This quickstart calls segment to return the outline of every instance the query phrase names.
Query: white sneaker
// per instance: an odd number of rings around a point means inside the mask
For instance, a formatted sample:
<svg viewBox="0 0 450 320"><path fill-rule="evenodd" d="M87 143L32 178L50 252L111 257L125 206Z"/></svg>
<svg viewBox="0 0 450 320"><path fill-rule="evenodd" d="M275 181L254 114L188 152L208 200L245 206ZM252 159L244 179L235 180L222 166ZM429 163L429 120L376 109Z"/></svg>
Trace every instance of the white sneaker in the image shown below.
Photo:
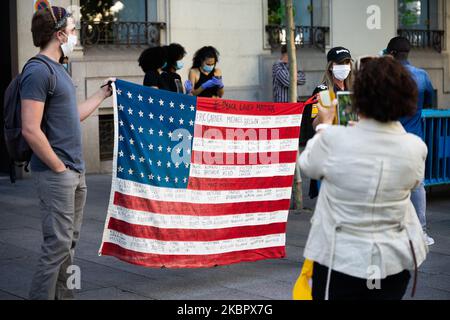
<svg viewBox="0 0 450 320"><path fill-rule="evenodd" d="M434 244L435 243L434 239L427 235L429 234L425 233L424 234L425 240L427 245L430 246Z"/></svg>

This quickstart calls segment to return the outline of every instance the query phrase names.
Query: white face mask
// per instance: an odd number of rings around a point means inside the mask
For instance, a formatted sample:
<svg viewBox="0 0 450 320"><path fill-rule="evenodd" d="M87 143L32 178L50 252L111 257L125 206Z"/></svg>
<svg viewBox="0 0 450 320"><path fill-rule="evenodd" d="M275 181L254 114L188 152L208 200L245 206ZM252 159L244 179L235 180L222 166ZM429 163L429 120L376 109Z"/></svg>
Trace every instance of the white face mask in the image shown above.
<svg viewBox="0 0 450 320"><path fill-rule="evenodd" d="M66 37L68 38L67 42L62 44L61 47L64 57L70 57L70 56L73 52L78 42L78 39L76 35L70 35Z"/></svg>
<svg viewBox="0 0 450 320"><path fill-rule="evenodd" d="M351 69L350 65L334 65L333 68L333 73L334 77L338 80L343 81L348 78L349 75L351 71Z"/></svg>

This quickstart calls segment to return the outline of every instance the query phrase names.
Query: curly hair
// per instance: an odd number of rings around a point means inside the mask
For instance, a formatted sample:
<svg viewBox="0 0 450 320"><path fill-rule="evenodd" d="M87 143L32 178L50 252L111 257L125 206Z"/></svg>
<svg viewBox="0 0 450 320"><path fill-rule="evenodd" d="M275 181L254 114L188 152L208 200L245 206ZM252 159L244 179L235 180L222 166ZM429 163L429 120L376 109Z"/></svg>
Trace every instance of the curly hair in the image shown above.
<svg viewBox="0 0 450 320"><path fill-rule="evenodd" d="M217 64L219 62L219 58L220 54L219 54L218 50L211 46L204 46L195 53L193 60L193 64L192 68L200 68L202 64L206 59L210 58L214 58Z"/></svg>
<svg viewBox="0 0 450 320"><path fill-rule="evenodd" d="M151 71L155 71L160 68L162 68L167 61L167 47L150 47L143 51L138 60L140 66L145 73Z"/></svg>
<svg viewBox="0 0 450 320"><path fill-rule="evenodd" d="M383 57L372 59L364 64L364 68L357 73L354 85L353 106L357 112L367 117L384 123L392 121L396 121L405 116L411 116L415 114L417 110L418 90L416 83L407 69L402 64L391 57Z"/></svg>
<svg viewBox="0 0 450 320"><path fill-rule="evenodd" d="M176 66L177 61L181 60L186 55L186 51L184 47L177 43L173 43L166 47L167 53L167 68Z"/></svg>
<svg viewBox="0 0 450 320"><path fill-rule="evenodd" d="M60 7L52 6L54 7L42 9L36 12L33 16L31 29L33 38L33 42L36 47L43 49L47 46L52 39L55 32L64 30L67 26L67 17L70 16L64 8Z"/></svg>

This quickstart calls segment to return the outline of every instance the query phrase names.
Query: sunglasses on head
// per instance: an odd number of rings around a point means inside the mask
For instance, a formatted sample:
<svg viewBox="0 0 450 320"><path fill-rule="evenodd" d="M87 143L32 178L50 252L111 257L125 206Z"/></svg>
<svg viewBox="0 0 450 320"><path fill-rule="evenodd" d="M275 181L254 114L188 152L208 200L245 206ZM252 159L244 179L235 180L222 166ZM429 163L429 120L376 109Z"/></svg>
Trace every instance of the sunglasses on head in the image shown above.
<svg viewBox="0 0 450 320"><path fill-rule="evenodd" d="M50 10L55 23L55 30L58 30L62 28L66 23L68 18L73 16L72 15L72 14L66 11L59 7L55 8L56 7L52 7ZM59 20L59 22L56 16L61 17Z"/></svg>

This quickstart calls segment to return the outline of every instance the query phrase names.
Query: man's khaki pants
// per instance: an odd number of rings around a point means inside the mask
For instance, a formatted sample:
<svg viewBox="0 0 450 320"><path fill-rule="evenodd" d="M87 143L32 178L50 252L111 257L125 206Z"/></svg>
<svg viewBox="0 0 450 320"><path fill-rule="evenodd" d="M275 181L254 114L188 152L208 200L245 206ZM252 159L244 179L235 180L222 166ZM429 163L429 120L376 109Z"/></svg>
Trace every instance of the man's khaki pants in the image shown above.
<svg viewBox="0 0 450 320"><path fill-rule="evenodd" d="M33 172L33 177L38 195L42 221L43 242L41 248L41 254L36 272L33 279L29 297L33 300L51 300L74 299L73 291L68 289L67 280L70 275L66 271L73 263L75 247L79 239L87 190L84 173L79 173L68 168L64 173L58 174L51 171Z"/></svg>

